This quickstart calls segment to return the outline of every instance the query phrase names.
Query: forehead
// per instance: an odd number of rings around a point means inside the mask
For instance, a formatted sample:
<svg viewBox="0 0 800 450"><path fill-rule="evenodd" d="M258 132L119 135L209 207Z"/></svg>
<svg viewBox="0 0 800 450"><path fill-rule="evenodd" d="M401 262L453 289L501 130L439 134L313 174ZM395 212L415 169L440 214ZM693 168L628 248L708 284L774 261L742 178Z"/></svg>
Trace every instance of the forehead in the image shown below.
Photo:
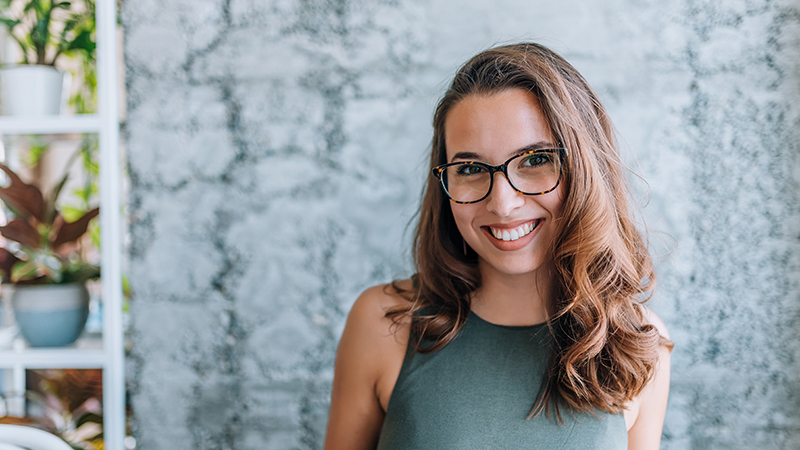
<svg viewBox="0 0 800 450"><path fill-rule="evenodd" d="M447 157L449 163L457 153L472 153L478 155L484 161L499 164L520 150L538 142L548 142L555 145L553 134L536 97L531 93L522 89L511 89L488 95L471 95L458 102L447 115L444 126Z"/></svg>

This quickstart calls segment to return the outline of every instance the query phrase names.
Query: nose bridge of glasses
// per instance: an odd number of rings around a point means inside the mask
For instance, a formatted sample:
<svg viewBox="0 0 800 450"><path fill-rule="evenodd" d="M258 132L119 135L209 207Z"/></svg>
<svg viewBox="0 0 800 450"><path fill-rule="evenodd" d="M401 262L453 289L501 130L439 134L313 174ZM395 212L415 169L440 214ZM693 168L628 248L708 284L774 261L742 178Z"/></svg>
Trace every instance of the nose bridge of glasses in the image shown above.
<svg viewBox="0 0 800 450"><path fill-rule="evenodd" d="M496 174L498 173L502 174L509 186L517 192L520 192L514 185L509 177L508 172L508 166L506 163L496 166L491 166L491 175L492 181L491 179L492 186L494 183L494 179ZM490 186L490 190L494 189Z"/></svg>
<svg viewBox="0 0 800 450"><path fill-rule="evenodd" d="M494 172L501 172L503 176L499 178L505 178L505 183L501 180L496 183L494 181L496 173L492 173L492 184L484 198L486 202L486 208L498 215L505 217L525 202L521 191L514 186L509 177L507 172L499 168Z"/></svg>

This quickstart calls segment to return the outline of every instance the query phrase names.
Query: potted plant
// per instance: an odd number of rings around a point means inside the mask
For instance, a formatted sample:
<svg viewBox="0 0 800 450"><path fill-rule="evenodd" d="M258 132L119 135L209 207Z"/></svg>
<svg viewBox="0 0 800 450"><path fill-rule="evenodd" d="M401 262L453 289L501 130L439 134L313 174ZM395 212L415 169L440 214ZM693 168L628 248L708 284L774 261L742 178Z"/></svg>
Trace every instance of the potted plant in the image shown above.
<svg viewBox="0 0 800 450"><path fill-rule="evenodd" d="M57 208L56 201L67 180L66 174L54 188L51 195L47 199L36 186L24 182L9 168L0 162L0 168L8 177L11 183L6 187L0 187L0 198L14 214L14 218L4 226L0 226L0 234L9 241L5 248L0 248L0 275L5 286L13 285L11 300L15 319L22 335L33 346L56 346L67 345L75 341L83 329L88 315L89 296L85 281L100 278L100 268L96 265L83 260L77 251L80 239L86 232L90 221L99 214L99 208L92 209L73 222L67 222Z"/></svg>
<svg viewBox="0 0 800 450"><path fill-rule="evenodd" d="M78 55L93 61L96 45L94 4L92 0L65 1L55 0L0 0L0 21L6 28L10 37L16 41L21 52L21 64L0 68L0 91L6 115L32 115L55 114L60 113L64 75L54 67L62 55Z"/></svg>
<svg viewBox="0 0 800 450"><path fill-rule="evenodd" d="M23 395L29 401L26 410L26 416L18 417L7 415L0 417L0 424L8 424L32 427L48 432L60 438L72 448L76 450L102 450L104 446L102 430L103 421L102 410L102 369L50 369L48 370L31 370L26 372L26 385L30 388Z"/></svg>

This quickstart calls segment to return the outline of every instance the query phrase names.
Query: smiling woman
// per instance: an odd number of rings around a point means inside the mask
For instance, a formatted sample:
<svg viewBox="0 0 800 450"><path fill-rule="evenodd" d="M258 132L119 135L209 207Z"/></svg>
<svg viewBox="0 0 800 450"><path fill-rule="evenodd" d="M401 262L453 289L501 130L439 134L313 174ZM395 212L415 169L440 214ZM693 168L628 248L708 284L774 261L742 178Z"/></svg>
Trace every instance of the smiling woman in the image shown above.
<svg viewBox="0 0 800 450"><path fill-rule="evenodd" d="M641 304L640 297L652 288L655 277L645 243L630 217L623 167L618 156L611 122L593 90L572 66L548 49L535 43L493 48L474 57L460 69L435 112L430 176L422 201L413 250L417 273L411 279L369 289L357 300L348 319L337 356L326 449L510 448L613 449L658 449L669 388L669 352L672 346L663 324Z"/></svg>
<svg viewBox="0 0 800 450"><path fill-rule="evenodd" d="M492 164L500 162L513 155L503 166L511 163L511 170L503 170L505 178L489 184L481 199L465 204L453 204L451 210L459 232L465 243L479 255L479 267L483 279L487 278L487 271L495 272L488 277L523 274L526 281L540 269L550 272L551 250L563 197L563 185L559 185L560 171L556 173L552 162L543 169L545 175L532 177L531 189L524 188L529 160L540 161L541 156L531 152L530 148L545 147L539 153L549 155L560 152L549 148L558 147L534 95L526 90L513 88L495 94L470 96L455 105L449 114L444 129L447 160L456 163L463 160L465 155ZM546 320L545 307L537 308L541 314L531 318L537 323ZM502 280L503 285L515 280ZM552 277L544 276L541 281L548 280Z"/></svg>

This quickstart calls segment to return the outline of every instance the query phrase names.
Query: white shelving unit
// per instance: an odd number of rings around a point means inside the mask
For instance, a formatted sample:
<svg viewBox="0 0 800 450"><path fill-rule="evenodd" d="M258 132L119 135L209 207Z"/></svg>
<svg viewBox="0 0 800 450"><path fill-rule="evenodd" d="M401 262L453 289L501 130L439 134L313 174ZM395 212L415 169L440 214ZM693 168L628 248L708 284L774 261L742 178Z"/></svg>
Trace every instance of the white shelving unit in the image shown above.
<svg viewBox="0 0 800 450"><path fill-rule="evenodd" d="M25 369L72 368L94 368L103 370L103 404L105 449L122 450L125 431L124 338L123 334L121 261L122 251L120 204L119 113L117 78L117 23L116 0L96 0L98 87L98 114L86 115L35 117L20 117L0 116L0 134L40 134L95 133L99 135L101 247L103 319L102 338L81 339L75 346L64 348L28 348L20 345L8 350L0 350L0 368L12 370L15 391L25 391Z"/></svg>
<svg viewBox="0 0 800 450"><path fill-rule="evenodd" d="M87 114L85 115L59 116L49 116L31 119L26 117L0 116L0 134L53 134L76 133L100 133L102 126L101 116L96 114Z"/></svg>

